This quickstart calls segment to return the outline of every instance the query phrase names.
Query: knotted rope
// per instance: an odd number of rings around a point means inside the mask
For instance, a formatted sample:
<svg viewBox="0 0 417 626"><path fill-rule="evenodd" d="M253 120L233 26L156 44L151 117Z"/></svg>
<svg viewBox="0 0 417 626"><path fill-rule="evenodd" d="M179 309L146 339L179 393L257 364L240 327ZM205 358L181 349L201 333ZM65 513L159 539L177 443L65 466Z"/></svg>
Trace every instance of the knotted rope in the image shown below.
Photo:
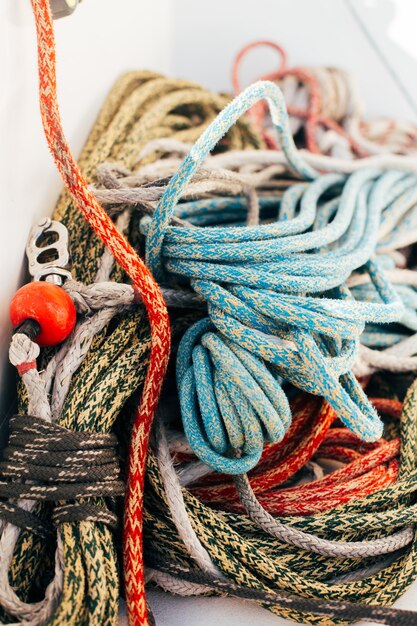
<svg viewBox="0 0 417 626"><path fill-rule="evenodd" d="M120 472L115 449L117 438L111 434L80 433L72 432L55 424L50 424L43 419L30 416L16 416L10 419L9 445L4 451L0 468L3 479L0 483L0 497L5 498L15 498L45 501L78 500L89 497L112 497L124 495L124 484L119 478ZM87 519L91 521L102 521L114 526L117 521L116 516L106 511L102 514L99 507L80 504L58 505L54 509L53 520L60 523ZM15 525L26 528L14 520ZM24 484L29 481L36 484Z"/></svg>

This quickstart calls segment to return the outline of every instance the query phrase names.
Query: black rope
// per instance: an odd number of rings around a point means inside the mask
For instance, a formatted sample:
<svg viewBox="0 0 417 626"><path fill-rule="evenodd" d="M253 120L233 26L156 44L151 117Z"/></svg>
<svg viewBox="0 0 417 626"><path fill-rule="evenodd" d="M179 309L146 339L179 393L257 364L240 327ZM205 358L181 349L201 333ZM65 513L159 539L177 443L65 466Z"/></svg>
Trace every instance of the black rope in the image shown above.
<svg viewBox="0 0 417 626"><path fill-rule="evenodd" d="M114 529L118 526L118 519L117 515L106 509L95 505L91 505L84 503L68 503L56 506L52 514L52 521L55 526L57 526L63 523L84 521L101 522Z"/></svg>
<svg viewBox="0 0 417 626"><path fill-rule="evenodd" d="M3 458L0 464L0 499L26 499L57 502L52 518L54 525L66 522L83 521L102 522L113 527L117 525L117 516L106 508L77 501L89 497L100 497L107 498L124 495L124 484L120 477L119 461L116 450L117 440L114 434L104 433L70 431L60 426L37 417L27 416L13 416L10 421L9 443L3 453ZM13 502L4 502L0 503L0 517L18 527L26 528L43 536L51 531L34 514L26 511Z"/></svg>
<svg viewBox="0 0 417 626"><path fill-rule="evenodd" d="M147 566L170 575L179 579L207 587L208 592L213 591L219 594L224 594L245 599L256 601L267 607L278 606L299 612L304 612L348 621L365 620L390 626L417 626L417 612L395 609L373 605L367 605L348 602L323 599L319 600L299 597L285 592L268 592L235 584L225 580L213 577L203 571L167 561L164 557L153 552L145 552L145 562Z"/></svg>
<svg viewBox="0 0 417 626"><path fill-rule="evenodd" d="M54 530L53 526L48 526L34 514L21 508L15 503L10 501L6 502L2 501L0 504L0 519L12 524L17 527L29 531L38 535L43 538L46 538L55 531Z"/></svg>
<svg viewBox="0 0 417 626"><path fill-rule="evenodd" d="M17 327L13 329L13 334L21 333L26 335L33 341L39 334L41 330L40 324L36 321L32 319L28 319L23 322Z"/></svg>

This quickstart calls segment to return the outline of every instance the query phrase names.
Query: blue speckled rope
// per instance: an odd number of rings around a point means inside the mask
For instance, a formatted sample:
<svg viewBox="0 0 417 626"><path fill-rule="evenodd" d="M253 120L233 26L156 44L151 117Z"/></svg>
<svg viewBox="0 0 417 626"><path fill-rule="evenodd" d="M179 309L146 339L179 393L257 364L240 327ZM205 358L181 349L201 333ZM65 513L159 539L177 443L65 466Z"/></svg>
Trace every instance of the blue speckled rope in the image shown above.
<svg viewBox="0 0 417 626"><path fill-rule="evenodd" d="M219 471L234 474L246 472L259 461L265 437L275 443L283 438L291 419L289 404L282 386L283 379L303 390L325 397L346 425L363 440L372 441L381 437L382 424L350 370L356 356L359 339L366 323L394 322L400 319L404 309L398 296L386 279L375 259L378 230L387 196L394 198L404 176L401 172L364 169L347 176L336 174L318 175L301 157L293 144L282 94L272 82L254 84L231 103L201 136L172 178L152 218L143 218L142 227L147 237L147 258L152 271L161 282L188 280L196 291L207 300L209 317L195 324L184 335L177 357L177 380L185 432L194 451L202 460ZM241 199L209 199L177 205L187 184L218 141L245 111L260 99L266 99L291 171L306 182L295 183L283 195L276 222L259 226L181 227L168 226L174 211L196 225L211 223L219 206L230 212L241 209ZM351 273L359 268L368 273L376 296L372 302L355 300L344 283Z"/></svg>

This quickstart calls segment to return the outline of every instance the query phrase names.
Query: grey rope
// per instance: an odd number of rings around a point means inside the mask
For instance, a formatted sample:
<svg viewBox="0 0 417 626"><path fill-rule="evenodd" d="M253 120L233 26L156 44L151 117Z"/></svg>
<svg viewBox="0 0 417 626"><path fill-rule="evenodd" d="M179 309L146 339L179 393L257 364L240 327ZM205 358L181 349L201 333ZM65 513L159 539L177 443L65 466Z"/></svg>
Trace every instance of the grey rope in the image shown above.
<svg viewBox="0 0 417 626"><path fill-rule="evenodd" d="M233 477L240 499L252 521L269 534L289 544L294 545L300 548L327 556L333 556L339 558L359 558L370 557L393 552L411 543L414 537L414 531L410 526L384 538L366 541L354 542L342 542L322 539L312 534L304 532L280 522L270 515L259 503L251 487L247 475Z"/></svg>

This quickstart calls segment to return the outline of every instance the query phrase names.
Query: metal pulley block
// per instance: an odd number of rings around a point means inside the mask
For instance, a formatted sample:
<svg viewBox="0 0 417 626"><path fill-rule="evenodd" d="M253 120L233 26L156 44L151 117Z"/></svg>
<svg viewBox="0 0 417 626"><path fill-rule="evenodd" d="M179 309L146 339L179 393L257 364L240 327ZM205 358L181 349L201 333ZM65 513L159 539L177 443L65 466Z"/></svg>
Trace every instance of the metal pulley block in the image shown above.
<svg viewBox="0 0 417 626"><path fill-rule="evenodd" d="M68 232L66 228L62 223L46 218L42 218L32 229L27 243L26 252L28 260L29 272L35 281L40 281L44 280L59 286L68 279L72 278L71 274L68 268L69 263Z"/></svg>

